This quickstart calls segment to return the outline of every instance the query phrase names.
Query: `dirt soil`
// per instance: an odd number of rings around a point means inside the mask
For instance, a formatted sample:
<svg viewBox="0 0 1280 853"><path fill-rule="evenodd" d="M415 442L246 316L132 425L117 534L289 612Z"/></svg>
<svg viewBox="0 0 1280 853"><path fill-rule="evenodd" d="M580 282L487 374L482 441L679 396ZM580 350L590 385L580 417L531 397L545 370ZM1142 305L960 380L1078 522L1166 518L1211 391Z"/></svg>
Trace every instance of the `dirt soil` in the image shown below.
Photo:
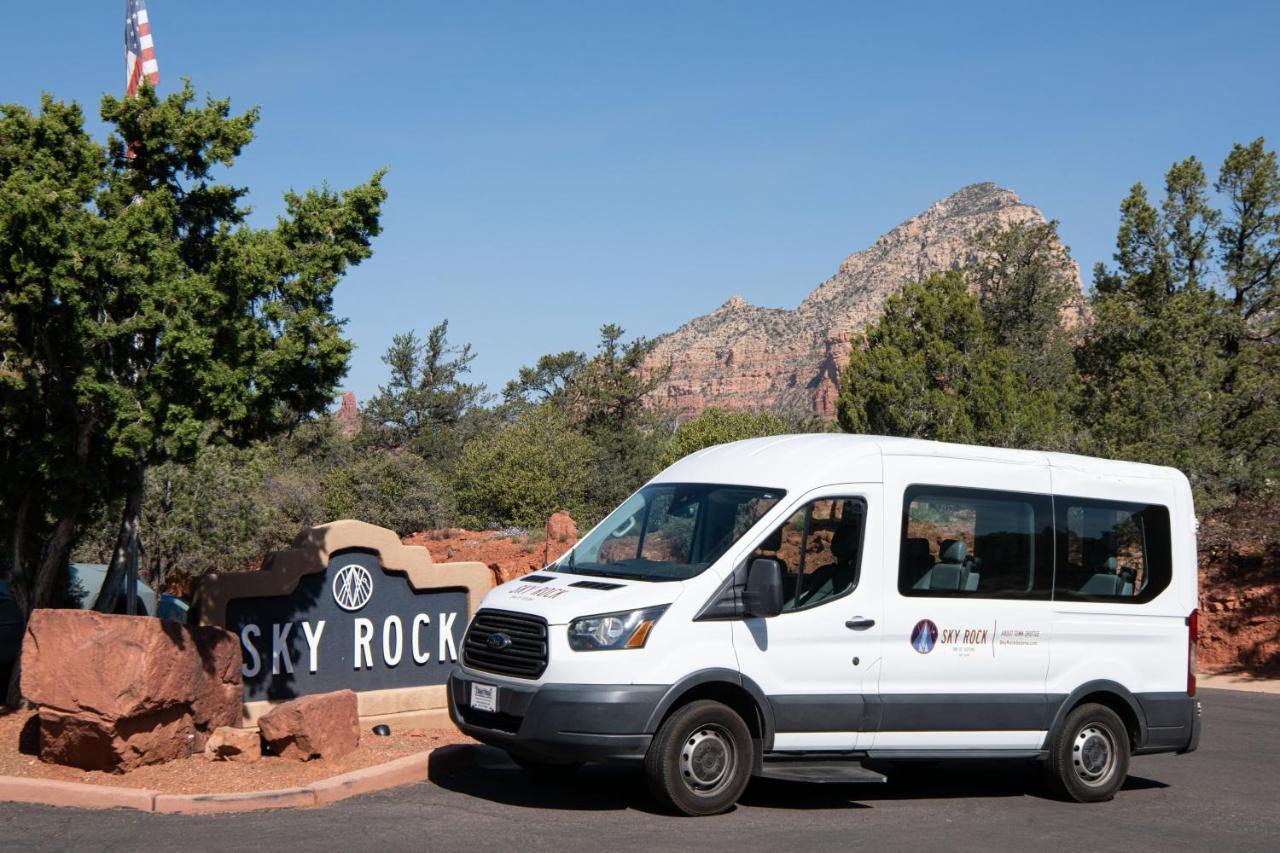
<svg viewBox="0 0 1280 853"><path fill-rule="evenodd" d="M453 528L411 534L403 540L405 544L426 546L435 563L478 561L488 565L498 583L503 583L543 567L563 555L578 540L572 539L547 541L541 533L490 531L479 532Z"/></svg>
<svg viewBox="0 0 1280 853"><path fill-rule="evenodd" d="M119 787L138 788L176 794L231 793L299 787L354 770L372 766L448 744L474 742L455 729L405 730L384 738L363 732L360 745L353 753L334 760L320 759L302 762L267 755L254 764L207 760L202 754L164 764L140 768L122 775L43 763L38 757L38 727L33 710L11 712L0 707L0 775L42 778Z"/></svg>

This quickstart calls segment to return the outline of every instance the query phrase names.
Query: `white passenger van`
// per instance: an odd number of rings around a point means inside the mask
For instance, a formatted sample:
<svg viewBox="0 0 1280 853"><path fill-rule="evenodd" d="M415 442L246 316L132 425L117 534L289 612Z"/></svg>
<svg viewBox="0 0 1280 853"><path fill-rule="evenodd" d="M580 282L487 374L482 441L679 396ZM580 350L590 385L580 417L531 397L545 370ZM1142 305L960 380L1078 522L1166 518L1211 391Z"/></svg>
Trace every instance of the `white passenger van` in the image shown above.
<svg viewBox="0 0 1280 853"><path fill-rule="evenodd" d="M461 730L534 770L569 769L584 761L642 762L654 795L667 806L691 815L729 809L753 775L811 781L883 781L862 762L975 757L1039 759L1061 795L1079 801L1109 800L1124 781L1131 755L1195 750L1201 724L1194 679L1197 620L1196 524L1187 479L1175 469L1073 456L878 437L827 434L762 438L713 447L685 457L641 488L555 564L490 591L467 629L461 660L449 682L450 712Z"/></svg>

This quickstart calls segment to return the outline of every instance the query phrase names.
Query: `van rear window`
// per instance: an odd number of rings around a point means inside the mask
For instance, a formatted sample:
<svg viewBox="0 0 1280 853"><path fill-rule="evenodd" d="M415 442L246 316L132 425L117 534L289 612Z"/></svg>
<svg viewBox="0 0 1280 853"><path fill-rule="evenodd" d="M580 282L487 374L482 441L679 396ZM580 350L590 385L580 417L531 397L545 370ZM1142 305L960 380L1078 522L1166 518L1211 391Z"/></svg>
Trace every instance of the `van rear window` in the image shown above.
<svg viewBox="0 0 1280 853"><path fill-rule="evenodd" d="M1054 591L1055 599L1141 603L1150 600L1167 588L1171 580L1170 516L1166 507L1156 505L1137 504L1056 496L1057 560Z"/></svg>
<svg viewBox="0 0 1280 853"><path fill-rule="evenodd" d="M903 596L1040 599L1065 600L1140 604L1153 599L1170 585L1172 572L1170 514L1165 506L1062 496L913 484L905 491L898 588Z"/></svg>

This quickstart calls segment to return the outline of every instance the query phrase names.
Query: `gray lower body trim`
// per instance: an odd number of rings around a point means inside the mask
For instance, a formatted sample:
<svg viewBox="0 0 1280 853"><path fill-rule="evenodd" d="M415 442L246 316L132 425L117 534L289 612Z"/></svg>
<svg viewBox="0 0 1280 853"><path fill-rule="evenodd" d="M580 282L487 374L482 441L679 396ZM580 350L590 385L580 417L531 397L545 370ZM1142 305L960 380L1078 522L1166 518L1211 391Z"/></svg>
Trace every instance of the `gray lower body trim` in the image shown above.
<svg viewBox="0 0 1280 853"><path fill-rule="evenodd" d="M483 742L529 758L550 761L633 761L643 759L653 735L644 731L646 723L668 689L665 685L589 685L557 684L517 686L463 671L459 666L447 682L450 716L463 732ZM498 685L497 714L470 709L470 685L474 682Z"/></svg>
<svg viewBox="0 0 1280 853"><path fill-rule="evenodd" d="M1133 753L1186 752L1197 748L1200 726L1198 702L1181 692L1130 694L1117 684L1092 682L1066 696L1058 694L988 694L782 695L768 697L749 691L762 708L766 750L771 748L773 733L853 731L907 732L956 731L1049 731L1046 748L1054 728L1080 697L1104 691L1124 699L1138 718L1138 739ZM499 680L456 668L448 684L450 716L463 731L481 741L536 759L569 761L642 759L664 713L681 692L680 685L516 685L500 683L497 714L472 711L469 706L471 681L494 684ZM871 757L903 759L1010 757L1043 758L1044 750L872 750Z"/></svg>
<svg viewBox="0 0 1280 853"><path fill-rule="evenodd" d="M888 694L877 697L880 716L877 731L1042 731L1046 729L1065 696L1053 696L1045 694L967 694L903 695Z"/></svg>
<svg viewBox="0 0 1280 853"><path fill-rule="evenodd" d="M1198 746L1200 722L1200 707L1198 701L1184 692L1153 693L1135 693L1135 697L1145 717L1145 736L1135 750L1135 754L1147 754L1163 752L1191 752Z"/></svg>
<svg viewBox="0 0 1280 853"><path fill-rule="evenodd" d="M770 697L778 732L881 731L1042 731L1047 729L1064 697L1041 694L886 694L865 696L791 695Z"/></svg>
<svg viewBox="0 0 1280 853"><path fill-rule="evenodd" d="M874 702L875 697L864 697L860 695L780 695L769 697L777 732L787 733L798 732L841 732L869 730L868 705Z"/></svg>

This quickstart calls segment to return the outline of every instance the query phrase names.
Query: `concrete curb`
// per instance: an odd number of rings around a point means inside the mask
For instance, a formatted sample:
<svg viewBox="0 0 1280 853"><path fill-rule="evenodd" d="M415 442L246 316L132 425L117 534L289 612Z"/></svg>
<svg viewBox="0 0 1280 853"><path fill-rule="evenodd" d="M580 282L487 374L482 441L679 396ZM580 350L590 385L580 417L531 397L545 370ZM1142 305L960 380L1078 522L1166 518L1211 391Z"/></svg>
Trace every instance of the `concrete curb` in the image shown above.
<svg viewBox="0 0 1280 853"><path fill-rule="evenodd" d="M151 812L157 792L145 789L126 788L25 777L1 776L0 781L0 801L56 805L90 809L119 808L130 808Z"/></svg>
<svg viewBox="0 0 1280 853"><path fill-rule="evenodd" d="M1280 694L1280 679L1252 676L1247 674L1234 672L1218 672L1216 673L1197 673L1197 686L1209 689L1218 689L1275 694Z"/></svg>
<svg viewBox="0 0 1280 853"><path fill-rule="evenodd" d="M414 783L423 782L465 769L475 763L478 751L470 745L456 744L410 755L381 764L337 775L306 786L251 792L190 794L165 794L150 790L22 777L0 776L0 801L27 803L87 809L128 808L150 813L183 814L230 813L271 809L306 808L325 805L363 794Z"/></svg>

